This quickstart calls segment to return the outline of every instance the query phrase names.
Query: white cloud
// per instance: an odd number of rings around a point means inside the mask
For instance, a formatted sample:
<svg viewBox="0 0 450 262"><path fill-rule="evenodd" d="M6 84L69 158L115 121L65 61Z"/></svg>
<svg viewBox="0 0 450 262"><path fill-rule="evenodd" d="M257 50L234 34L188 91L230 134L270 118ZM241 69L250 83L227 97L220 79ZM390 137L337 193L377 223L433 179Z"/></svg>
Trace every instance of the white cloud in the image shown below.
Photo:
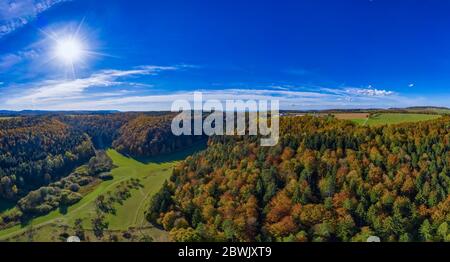
<svg viewBox="0 0 450 262"><path fill-rule="evenodd" d="M14 90L15 94L3 96L3 103L0 99L0 105L9 109L73 110L106 110L111 109L129 111L164 110L169 110L173 101L180 99L192 100L194 90L185 90L169 91L159 90L159 93L151 93L149 89L144 87L151 87L146 76L157 74L164 71L183 70L184 66L161 66L147 65L124 70L111 69L99 71L87 77L68 81L58 80L49 80L34 84L24 84L20 86L9 86L3 90ZM300 110L334 108L370 108L411 106L419 104L425 104L426 100L419 98L404 97L392 91L367 88L344 87L340 88L314 87L302 87L291 85L271 85L264 87L247 88L205 89L196 89L203 93L204 99L215 99L220 101L240 99L245 100L271 100L275 99L280 101L281 109L295 109ZM23 92L17 92L21 87ZM97 89L104 87L108 89Z"/></svg>
<svg viewBox="0 0 450 262"><path fill-rule="evenodd" d="M276 99L280 101L281 109L294 109L301 110L335 108L370 108L379 107L410 106L424 103L424 100L420 98L410 98L398 96L374 97L376 96L352 96L345 93L341 94L331 93L326 94L321 91L313 92L290 91L267 89L226 89L224 90L197 90L202 92L204 100L211 99L215 99L220 101L240 99L243 100L269 100ZM82 109L97 110L107 110L111 109L127 111L169 110L173 101L180 99L185 99L192 102L193 98L193 91L182 91L151 95L129 92L120 92L97 93L88 97L78 94L68 98L59 98L54 97L53 100L42 101L33 104L33 109L64 110L78 110Z"/></svg>
<svg viewBox="0 0 450 262"><path fill-rule="evenodd" d="M69 0L0 0L0 38L6 35L27 24L34 19L41 13L45 11L50 8L56 4L67 1Z"/></svg>
<svg viewBox="0 0 450 262"><path fill-rule="evenodd" d="M84 91L90 88L96 87L127 86L131 85L138 86L142 84L120 80L126 77L153 75L166 70L176 70L178 67L145 66L143 66L136 69L124 70L116 70L110 69L97 72L88 77L71 80L48 80L34 84L31 89L27 89L22 93L10 99L6 100L6 104L15 105L26 105L47 103L53 101L58 101L63 102L69 99L80 98ZM16 86L15 88L20 88L20 86Z"/></svg>
<svg viewBox="0 0 450 262"><path fill-rule="evenodd" d="M17 54L10 53L0 57L0 72L6 69L8 69L22 61L22 57L21 56Z"/></svg>
<svg viewBox="0 0 450 262"><path fill-rule="evenodd" d="M392 91L382 90L372 88L369 86L370 88L348 88L346 89L347 93L356 95L367 96L375 97L386 96L390 96L396 94Z"/></svg>
<svg viewBox="0 0 450 262"><path fill-rule="evenodd" d="M15 65L20 64L22 61L27 60L35 59L35 58L39 57L39 53L37 51L33 50L24 50L26 51L21 51L14 53L10 53L0 56L0 73L5 70L7 70L11 68Z"/></svg>
<svg viewBox="0 0 450 262"><path fill-rule="evenodd" d="M176 70L180 68L180 67L180 66L162 66L151 65L148 65L144 66L138 66L137 68L154 72L166 71L171 70ZM184 67L185 66L181 66L182 67Z"/></svg>
<svg viewBox="0 0 450 262"><path fill-rule="evenodd" d="M415 86L416 85L412 83L407 86L411 88Z"/></svg>

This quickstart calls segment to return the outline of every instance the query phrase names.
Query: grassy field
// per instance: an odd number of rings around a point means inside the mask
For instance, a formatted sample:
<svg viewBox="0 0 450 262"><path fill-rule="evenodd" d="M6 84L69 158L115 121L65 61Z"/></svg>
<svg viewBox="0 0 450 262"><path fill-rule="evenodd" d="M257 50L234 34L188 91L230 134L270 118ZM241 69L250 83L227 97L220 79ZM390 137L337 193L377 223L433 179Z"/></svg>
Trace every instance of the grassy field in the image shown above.
<svg viewBox="0 0 450 262"><path fill-rule="evenodd" d="M353 118L344 118L354 122L361 125L367 125L371 126L384 125L397 124L402 123L415 122L431 120L441 117L440 115L421 114L403 113L385 113L381 114L377 114L367 118L361 117L360 116ZM344 119L343 117L339 119Z"/></svg>
<svg viewBox="0 0 450 262"><path fill-rule="evenodd" d="M29 227L27 231L22 232L11 237L6 241L15 242L65 242L68 235L73 235L73 229L65 225L62 225L58 223L52 223L37 227ZM92 230L88 229L85 230L85 235L86 241L93 242L101 242L105 240L124 242L134 242L143 241L141 238L151 236L153 241L162 242L168 241L167 232L154 227L150 225L145 227L127 229L130 234L127 238L123 236L123 230L107 230L103 239L97 239ZM111 240L112 236L116 237L116 240Z"/></svg>
<svg viewBox="0 0 450 262"><path fill-rule="evenodd" d="M369 119L367 118L361 119L363 118L359 118L355 119L348 119L355 123L359 125L366 125Z"/></svg>
<svg viewBox="0 0 450 262"><path fill-rule="evenodd" d="M142 185L139 189L131 190L131 197L124 201L123 205L115 204L116 214L108 214L105 219L109 224L108 230L112 232L125 231L131 229L145 229L155 240L160 241L168 240L165 232L155 228L151 228L149 223L145 219L145 211L148 207L150 197L159 190L165 180L169 178L173 168L178 162L196 151L202 149L204 145L199 144L187 150L172 154L138 161L132 158L123 155L114 150L108 150L107 153L112 159L115 166L111 173L115 179L103 182L97 186L79 202L68 208L67 213L62 214L58 209L46 215L34 219L26 225L19 225L0 231L0 240L24 240L23 237L27 238L27 231L33 230L36 241L54 241L56 232L62 228L66 230L72 228L76 219L79 218L83 220L83 225L86 230L92 230L91 220L95 215L95 200L98 196L107 194L107 192L112 191L122 182L134 178L139 179Z"/></svg>

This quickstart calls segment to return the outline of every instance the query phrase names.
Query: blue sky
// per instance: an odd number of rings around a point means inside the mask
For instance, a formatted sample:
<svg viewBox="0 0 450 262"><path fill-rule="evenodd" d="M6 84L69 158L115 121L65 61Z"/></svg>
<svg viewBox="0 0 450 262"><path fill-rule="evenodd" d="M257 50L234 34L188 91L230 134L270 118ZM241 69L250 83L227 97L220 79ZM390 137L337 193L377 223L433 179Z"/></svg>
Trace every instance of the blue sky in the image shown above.
<svg viewBox="0 0 450 262"><path fill-rule="evenodd" d="M450 60L450 1L442 0L421 1L417 0L309 0L285 1L281 0L203 1L73 0L0 0L0 109L94 110L99 109L137 110L168 110L174 99L192 99L192 91L203 91L205 99L279 99L282 109L364 108L381 107L400 107L426 105L449 106ZM61 60L61 53L55 54L58 44L69 36L80 44L79 57L70 63Z"/></svg>

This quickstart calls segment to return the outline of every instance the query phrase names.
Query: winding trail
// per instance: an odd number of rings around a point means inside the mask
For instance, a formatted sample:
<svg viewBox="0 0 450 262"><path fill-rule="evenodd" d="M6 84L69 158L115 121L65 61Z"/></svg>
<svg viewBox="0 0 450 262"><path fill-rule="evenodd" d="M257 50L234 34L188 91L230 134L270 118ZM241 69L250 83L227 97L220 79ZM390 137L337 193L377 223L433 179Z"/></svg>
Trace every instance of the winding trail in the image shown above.
<svg viewBox="0 0 450 262"><path fill-rule="evenodd" d="M97 185L92 191L88 193L77 203L67 208L67 213L63 214L57 209L45 215L35 218L26 225L18 225L0 230L0 241L6 241L11 238L21 235L30 229L31 224L34 230L40 229L45 231L44 227L53 224L58 226L63 225L73 225L75 219L82 218L85 229L89 229L89 220L97 197L110 191L120 183L133 178L142 180L144 187L134 193L132 197L119 207L117 215L108 215L107 217L111 230L126 230L130 227L140 227L145 226L145 209L151 196L157 192L167 178L170 178L172 167L188 156L206 147L206 144L199 143L187 149L173 153L169 155L162 155L154 158L150 158L142 162L132 158L123 155L112 149L107 150L107 154L111 157L116 168L111 171L114 180L104 181Z"/></svg>
<svg viewBox="0 0 450 262"><path fill-rule="evenodd" d="M50 219L43 221L45 222L33 223L33 221L29 222L32 223L33 227L38 228L57 222L62 219L65 220L65 216L69 216L74 215L81 210L95 201L95 197L93 200L87 201L74 209L70 211L66 214L59 214L61 215L54 218L48 218ZM8 233L4 234L3 235L1 230L0 233L0 240L4 240L14 236L17 235L21 234L27 231L29 229L25 226L17 225L19 226L13 226L15 227L5 229L4 231L8 231L13 228L18 227L20 227L18 229ZM102 192L106 192L109 189L115 186L126 179L127 178L121 178L121 179L114 182L109 185L102 190ZM43 217L39 217L38 219L45 219L46 216L52 216L53 212L57 212L59 211L54 211L49 214ZM95 192L92 192L85 196L85 198L88 198L90 194L92 194Z"/></svg>

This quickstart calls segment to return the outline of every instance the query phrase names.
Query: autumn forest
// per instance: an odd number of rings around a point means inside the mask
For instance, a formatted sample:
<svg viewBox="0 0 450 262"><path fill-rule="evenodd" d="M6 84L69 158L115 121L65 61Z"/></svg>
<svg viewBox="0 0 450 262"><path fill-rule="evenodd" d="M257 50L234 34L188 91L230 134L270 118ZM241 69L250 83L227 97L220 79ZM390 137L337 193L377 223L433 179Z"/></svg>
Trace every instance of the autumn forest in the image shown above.
<svg viewBox="0 0 450 262"><path fill-rule="evenodd" d="M147 182L157 190L146 198L136 198L134 188L147 188L140 181L148 171L140 171L117 191L120 196L107 201L109 195L97 195L94 201L98 216L88 225L80 218L67 226L82 235L92 229L98 240L107 241L104 237L116 212L130 200L144 205L142 226L155 228L145 240L154 240L155 230L164 236L165 241L260 241L264 242L349 241L365 242L369 236L378 236L384 241L450 241L450 117L445 115L433 120L369 126L342 119L328 112L320 115L287 115L280 118L280 142L274 147L261 147L257 136L174 136L169 129L174 113L148 113L64 114L47 114L36 116L17 116L0 120L0 200L9 206L0 210L0 232L24 225L47 214L71 215L71 206L90 198L102 184L119 179L114 170L120 168L121 162L117 160L117 154L146 163L152 163L154 157L169 156L203 142L208 146L190 154L163 171L169 173L160 186Z"/></svg>

